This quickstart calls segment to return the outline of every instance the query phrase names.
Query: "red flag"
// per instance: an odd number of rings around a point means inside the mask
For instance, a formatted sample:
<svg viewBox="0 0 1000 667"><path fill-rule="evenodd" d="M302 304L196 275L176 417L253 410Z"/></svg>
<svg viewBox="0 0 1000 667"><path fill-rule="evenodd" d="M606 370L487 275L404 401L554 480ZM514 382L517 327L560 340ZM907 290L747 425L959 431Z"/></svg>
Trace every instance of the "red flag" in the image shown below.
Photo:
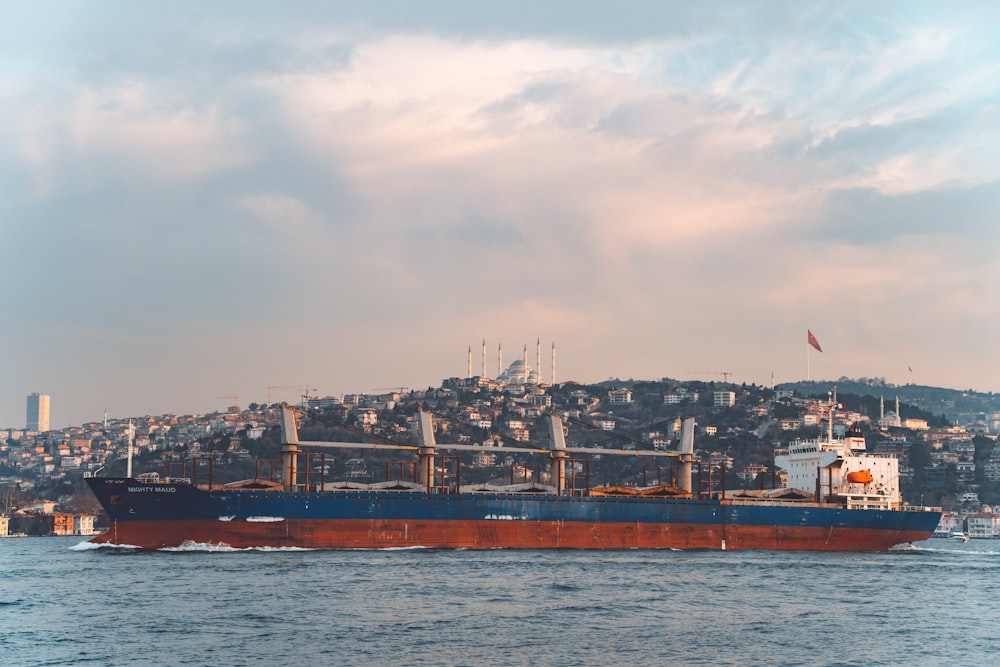
<svg viewBox="0 0 1000 667"><path fill-rule="evenodd" d="M818 351L821 352L823 351L820 345L818 340L811 331L807 329L807 343L813 347Z"/></svg>

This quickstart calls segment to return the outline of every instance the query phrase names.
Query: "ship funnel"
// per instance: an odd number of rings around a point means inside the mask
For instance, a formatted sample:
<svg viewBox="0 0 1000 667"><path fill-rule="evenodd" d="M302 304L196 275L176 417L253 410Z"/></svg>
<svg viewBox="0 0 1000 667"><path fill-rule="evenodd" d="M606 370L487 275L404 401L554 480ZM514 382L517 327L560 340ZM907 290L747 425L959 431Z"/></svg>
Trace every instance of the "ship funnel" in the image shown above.
<svg viewBox="0 0 1000 667"><path fill-rule="evenodd" d="M679 447L678 484L681 489L689 493L693 493L692 484L692 467L694 448L694 435L695 417L689 416L683 419L681 428L680 449Z"/></svg>

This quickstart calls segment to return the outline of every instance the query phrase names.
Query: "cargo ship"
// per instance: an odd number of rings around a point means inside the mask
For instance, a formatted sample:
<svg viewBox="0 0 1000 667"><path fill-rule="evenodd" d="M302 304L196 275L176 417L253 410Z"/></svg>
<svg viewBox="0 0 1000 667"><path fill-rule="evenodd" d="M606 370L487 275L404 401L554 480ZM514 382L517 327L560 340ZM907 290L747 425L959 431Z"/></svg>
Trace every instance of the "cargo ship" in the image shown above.
<svg viewBox="0 0 1000 667"><path fill-rule="evenodd" d="M293 409L283 406L281 461L258 467L255 478L228 484L213 484L209 465L208 480L148 473L120 478L92 476L86 480L109 517L109 529L90 542L153 550L182 547L345 549L425 548L810 550L819 551L879 551L930 537L942 516L938 508L911 507L901 502L897 459L867 453L864 438L852 430L844 439L832 438L833 406L828 438L794 444L776 455L775 463L786 470L789 482L780 488L726 491L725 472L694 458L694 417L683 419L677 451L567 447L562 419L555 414L548 415L550 440L548 448L505 447L497 451L538 454L549 459L548 474L500 485L460 484L457 456L443 455L441 450L482 451L482 446L437 444L428 412L418 412L418 445L299 441ZM325 448L404 449L416 454L411 479L404 479L403 468L380 483L326 482L321 459ZM670 457L670 479L640 486L590 486L580 480L588 459L593 456Z"/></svg>

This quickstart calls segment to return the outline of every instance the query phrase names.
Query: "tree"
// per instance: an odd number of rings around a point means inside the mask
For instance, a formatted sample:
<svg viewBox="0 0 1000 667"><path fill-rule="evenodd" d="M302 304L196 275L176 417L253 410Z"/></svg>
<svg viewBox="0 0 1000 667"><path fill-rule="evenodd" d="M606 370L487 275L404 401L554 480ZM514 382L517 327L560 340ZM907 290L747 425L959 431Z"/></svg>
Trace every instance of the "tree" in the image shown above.
<svg viewBox="0 0 1000 667"><path fill-rule="evenodd" d="M9 516L21 506L25 499L24 495L19 484L12 483L8 483L0 487L0 515Z"/></svg>
<svg viewBox="0 0 1000 667"><path fill-rule="evenodd" d="M97 515L101 508L100 504L95 496L88 490L79 490L64 499L61 505L68 512Z"/></svg>

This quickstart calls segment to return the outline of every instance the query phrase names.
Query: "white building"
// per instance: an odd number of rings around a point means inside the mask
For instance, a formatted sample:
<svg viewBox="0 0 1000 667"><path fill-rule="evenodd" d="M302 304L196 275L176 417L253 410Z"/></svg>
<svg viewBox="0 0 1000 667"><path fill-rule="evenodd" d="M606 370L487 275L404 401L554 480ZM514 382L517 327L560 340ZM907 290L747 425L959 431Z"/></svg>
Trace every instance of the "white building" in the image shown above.
<svg viewBox="0 0 1000 667"><path fill-rule="evenodd" d="M593 423L595 427L599 428L605 431L612 431L615 429L616 423L613 419L604 418L602 419L595 419Z"/></svg>
<svg viewBox="0 0 1000 667"><path fill-rule="evenodd" d="M970 538L995 538L1000 537L1000 514L996 514L989 512L980 513L969 515L966 519L968 530L968 534Z"/></svg>
<svg viewBox="0 0 1000 667"><path fill-rule="evenodd" d="M632 403L633 397L632 391L627 388L620 388L609 391L608 396L608 402L611 404L627 404Z"/></svg>
<svg viewBox="0 0 1000 667"><path fill-rule="evenodd" d="M93 515L82 514L74 516L74 534L79 535L92 535L96 533L94 526L95 518Z"/></svg>
<svg viewBox="0 0 1000 667"><path fill-rule="evenodd" d="M526 360L518 359L511 363L507 370L502 373L498 376L497 381L507 385L534 385L541 384L542 380L540 374L528 364Z"/></svg>
<svg viewBox="0 0 1000 667"><path fill-rule="evenodd" d="M735 403L735 393L731 391L717 391L713 393L713 407L732 407Z"/></svg>
<svg viewBox="0 0 1000 667"><path fill-rule="evenodd" d="M898 427L902 426L902 421L899 412L899 399L897 395L895 402L896 411L885 412L884 403L884 398L880 396L880 417L878 421L879 428Z"/></svg>
<svg viewBox="0 0 1000 667"><path fill-rule="evenodd" d="M667 394L663 397L664 404L671 405L679 404L686 401L693 402L697 402L699 399L699 392L689 392L686 388L680 387L676 392Z"/></svg>

